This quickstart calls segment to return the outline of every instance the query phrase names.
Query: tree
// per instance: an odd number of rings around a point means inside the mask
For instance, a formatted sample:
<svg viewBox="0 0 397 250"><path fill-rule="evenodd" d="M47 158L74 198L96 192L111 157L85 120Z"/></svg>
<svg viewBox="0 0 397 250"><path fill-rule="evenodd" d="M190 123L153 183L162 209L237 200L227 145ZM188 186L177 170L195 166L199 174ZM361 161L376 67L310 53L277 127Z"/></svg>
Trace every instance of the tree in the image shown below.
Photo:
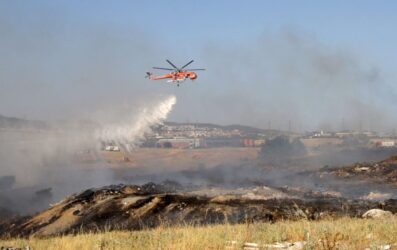
<svg viewBox="0 0 397 250"><path fill-rule="evenodd" d="M167 141L163 143L163 147L166 148L172 148L173 146L171 142Z"/></svg>
<svg viewBox="0 0 397 250"><path fill-rule="evenodd" d="M285 136L278 136L273 139L268 140L262 145L261 150L259 155L260 159L270 163L281 163L289 160L294 157L306 156L307 152L306 148L304 145L297 137L291 141L289 137Z"/></svg>

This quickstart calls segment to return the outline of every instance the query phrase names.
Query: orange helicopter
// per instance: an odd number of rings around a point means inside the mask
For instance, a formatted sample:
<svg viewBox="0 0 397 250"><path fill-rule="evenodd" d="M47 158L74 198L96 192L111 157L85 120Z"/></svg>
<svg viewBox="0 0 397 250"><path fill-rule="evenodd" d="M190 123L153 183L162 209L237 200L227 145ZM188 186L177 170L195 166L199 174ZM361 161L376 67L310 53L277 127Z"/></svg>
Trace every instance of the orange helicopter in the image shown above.
<svg viewBox="0 0 397 250"><path fill-rule="evenodd" d="M176 67L171 61L167 60L166 60L173 68L172 68L153 67L153 69L165 70L172 71L172 72L159 76L155 76L150 72L146 72L146 78L152 80L171 79L166 82L172 83L176 83L179 88L179 84L189 78L190 80L194 80L197 78L197 74L193 71L206 70L204 69L185 69L187 66L194 62L194 60L192 60L180 68Z"/></svg>

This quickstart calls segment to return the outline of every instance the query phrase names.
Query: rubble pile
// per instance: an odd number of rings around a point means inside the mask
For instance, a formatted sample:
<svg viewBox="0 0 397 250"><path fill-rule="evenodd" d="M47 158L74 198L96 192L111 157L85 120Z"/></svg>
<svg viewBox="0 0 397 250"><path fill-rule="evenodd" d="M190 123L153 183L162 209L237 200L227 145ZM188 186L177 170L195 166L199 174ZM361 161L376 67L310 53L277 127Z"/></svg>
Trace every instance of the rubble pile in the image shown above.
<svg viewBox="0 0 397 250"><path fill-rule="evenodd" d="M393 185L397 185L397 156L393 156L385 160L375 163L358 163L348 166L333 168L327 167L323 169L325 173L326 172L338 177L354 179L358 179L367 180L373 182L381 183L385 183Z"/></svg>
<svg viewBox="0 0 397 250"><path fill-rule="evenodd" d="M390 199L381 203L372 201L354 200L349 200L342 198L294 199L289 198L275 199L251 199L246 196L236 194L232 195L202 196L178 191L177 183L170 182L160 185L149 183L141 186L133 185L114 185L96 189L89 189L77 194L70 196L47 209L33 216L11 220L0 225L0 235L5 236L47 236L82 232L121 229L136 230L164 225L187 224L195 225L219 223L234 223L255 222L259 221L266 222L288 219L294 220L301 219L317 220L326 217L337 217L344 216L359 217L369 209L379 208L393 213L397 213L397 200Z"/></svg>

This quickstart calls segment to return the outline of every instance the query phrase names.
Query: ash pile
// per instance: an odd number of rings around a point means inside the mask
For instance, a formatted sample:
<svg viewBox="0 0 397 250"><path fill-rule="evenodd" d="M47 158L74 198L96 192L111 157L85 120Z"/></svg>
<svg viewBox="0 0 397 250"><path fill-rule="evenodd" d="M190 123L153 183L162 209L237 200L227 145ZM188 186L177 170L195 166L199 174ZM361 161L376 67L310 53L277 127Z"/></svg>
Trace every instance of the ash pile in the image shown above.
<svg viewBox="0 0 397 250"><path fill-rule="evenodd" d="M141 186L133 185L116 185L95 189L89 189L77 194L70 196L49 208L35 215L11 220L0 225L0 235L4 237L13 236L48 236L81 232L109 230L139 230L145 228L151 228L161 225L187 224L196 225L219 223L272 222L279 220L292 220L303 219L316 220L324 218L346 216L359 217L369 209L378 208L395 213L397 212L397 200L392 199L381 202L358 200L348 200L343 198L325 197L314 199L282 198L281 199L252 197L240 194L236 194L208 196L194 194L183 189L178 183L169 182L160 184L149 183Z"/></svg>

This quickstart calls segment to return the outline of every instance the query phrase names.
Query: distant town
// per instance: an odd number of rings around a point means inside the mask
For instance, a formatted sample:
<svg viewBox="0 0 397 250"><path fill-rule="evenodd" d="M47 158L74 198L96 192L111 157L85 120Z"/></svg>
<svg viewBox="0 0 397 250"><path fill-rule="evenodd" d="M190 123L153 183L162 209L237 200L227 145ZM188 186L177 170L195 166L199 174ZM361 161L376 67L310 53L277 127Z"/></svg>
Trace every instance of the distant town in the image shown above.
<svg viewBox="0 0 397 250"><path fill-rule="evenodd" d="M389 148L397 147L397 137L392 134L379 134L373 131L346 130L340 131L327 131L323 130L300 133L270 129L264 129L240 125L232 125L224 126L206 123L187 123L166 122L151 129L151 133L146 134L144 139L139 147L152 148L188 148L192 149L197 148L230 147L261 147L266 141L281 135L300 139L307 148L316 148L326 146L342 146L374 148L380 147ZM93 123L85 121L78 125L74 123L72 127L68 122L59 123L63 125L54 127L42 121L32 121L23 119L0 116L0 132L17 130L24 131L39 131L44 132L51 129L59 131L78 128L87 130L94 129L96 125ZM102 142L101 149L107 151L119 151L120 147L110 142Z"/></svg>
<svg viewBox="0 0 397 250"><path fill-rule="evenodd" d="M147 136L147 140L141 145L145 147L174 148L194 148L217 147L259 147L265 143L267 139L270 139L280 135L286 135L295 138L299 138L306 146L313 147L325 145L344 145L370 147L393 147L397 146L397 137L393 136L378 135L378 133L371 131L357 131L353 130L335 131L313 131L302 134L285 131L262 129L246 126L237 125L225 126L197 123L198 124L182 123L173 123L167 122L153 129L153 134Z"/></svg>

